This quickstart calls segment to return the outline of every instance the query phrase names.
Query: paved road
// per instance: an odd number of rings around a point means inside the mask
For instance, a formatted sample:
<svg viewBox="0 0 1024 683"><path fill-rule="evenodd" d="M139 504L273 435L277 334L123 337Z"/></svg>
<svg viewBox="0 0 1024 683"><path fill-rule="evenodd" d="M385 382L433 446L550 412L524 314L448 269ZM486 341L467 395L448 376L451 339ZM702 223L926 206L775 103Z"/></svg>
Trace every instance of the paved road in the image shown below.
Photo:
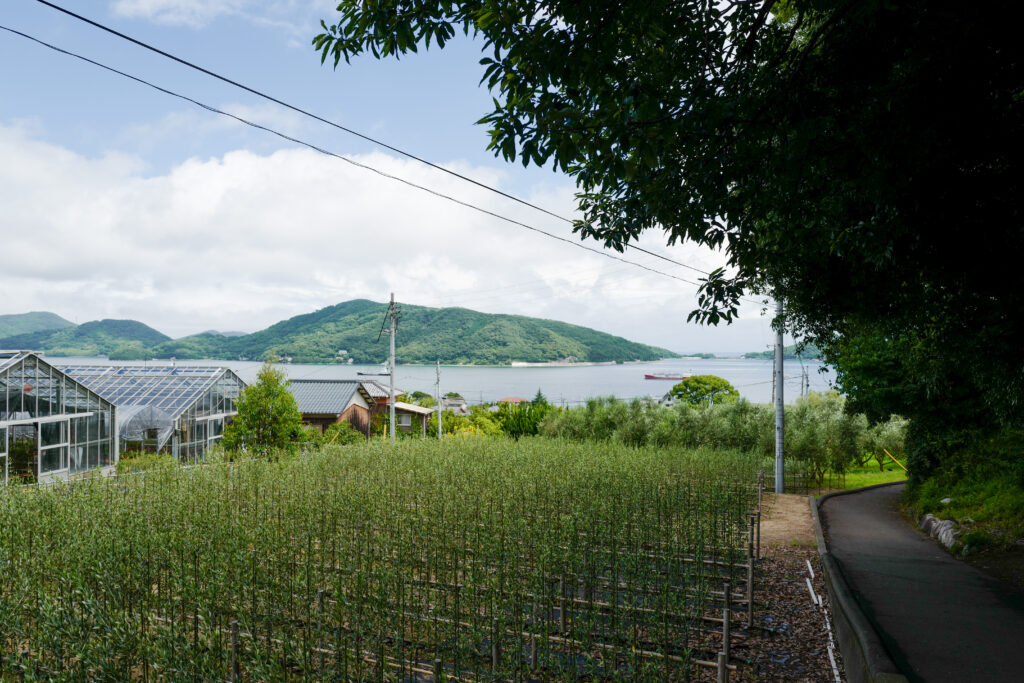
<svg viewBox="0 0 1024 683"><path fill-rule="evenodd" d="M821 517L830 550L841 565L852 590L870 620L878 630L895 663L911 681L946 682L1024 682L1024 592L992 578L971 566L955 559L934 540L926 536L896 511L903 485L865 490L859 493L830 498L822 504Z"/></svg>

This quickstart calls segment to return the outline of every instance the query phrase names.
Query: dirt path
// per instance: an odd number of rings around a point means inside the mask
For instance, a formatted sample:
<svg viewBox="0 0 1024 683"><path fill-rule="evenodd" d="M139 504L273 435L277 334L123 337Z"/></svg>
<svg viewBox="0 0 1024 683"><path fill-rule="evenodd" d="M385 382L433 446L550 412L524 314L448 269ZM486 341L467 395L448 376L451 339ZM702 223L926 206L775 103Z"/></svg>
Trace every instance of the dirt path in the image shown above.
<svg viewBox="0 0 1024 683"><path fill-rule="evenodd" d="M761 556L755 573L755 628L746 633L734 650L737 656L748 663L737 680L833 683L844 680L841 657L834 651L836 670L829 655L829 634L826 622L830 608L825 591L812 523L808 498L802 495L764 494L761 527ZM810 588L824 600L820 606L812 601Z"/></svg>
<svg viewBox="0 0 1024 683"><path fill-rule="evenodd" d="M765 494L763 502L764 511L761 524L761 545L763 556L769 549L781 546L804 547L815 547L815 539L807 496L791 494Z"/></svg>

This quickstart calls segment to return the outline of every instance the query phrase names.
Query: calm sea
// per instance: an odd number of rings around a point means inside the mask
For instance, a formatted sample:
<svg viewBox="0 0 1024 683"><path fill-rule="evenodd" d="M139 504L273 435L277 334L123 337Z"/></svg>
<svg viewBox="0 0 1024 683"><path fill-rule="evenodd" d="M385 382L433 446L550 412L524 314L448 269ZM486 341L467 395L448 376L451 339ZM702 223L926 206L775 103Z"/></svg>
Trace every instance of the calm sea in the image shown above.
<svg viewBox="0 0 1024 683"><path fill-rule="evenodd" d="M453 391L462 395L471 403L492 402L504 397L532 398L539 388L551 403L576 405L591 397L610 396L625 398L663 396L676 382L644 379L645 374L695 375L700 374L717 375L729 381L749 401L765 403L771 401L773 382L773 363L766 360L684 358L645 363L567 367L441 367L441 393ZM812 392L829 390L835 373L819 362L786 361L784 397L789 404L800 396L802 376L806 373ZM322 378L355 379L358 371L379 372L381 366L291 364L281 366L292 379ZM435 370L434 366L412 366L399 364L395 376L395 386L409 392L419 390L434 395ZM257 362L237 361L191 361L179 361L178 365L209 365L229 367L248 383L254 380L261 365ZM53 358L54 363L107 364L104 358ZM167 365L168 361L124 362L134 365ZM386 384L388 377L376 377L381 381Z"/></svg>

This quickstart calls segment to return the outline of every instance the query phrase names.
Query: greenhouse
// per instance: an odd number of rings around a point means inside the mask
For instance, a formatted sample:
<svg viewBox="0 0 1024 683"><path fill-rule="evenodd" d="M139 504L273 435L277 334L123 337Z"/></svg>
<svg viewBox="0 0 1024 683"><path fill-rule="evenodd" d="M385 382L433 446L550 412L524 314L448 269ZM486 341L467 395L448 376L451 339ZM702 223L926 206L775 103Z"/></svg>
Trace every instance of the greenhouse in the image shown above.
<svg viewBox="0 0 1024 683"><path fill-rule="evenodd" d="M167 453L182 461L199 460L211 446L222 438L225 426L237 412L235 402L245 383L228 368L192 366L133 366L69 365L62 368L68 375L117 406L117 421L121 453L134 452Z"/></svg>
<svg viewBox="0 0 1024 683"><path fill-rule="evenodd" d="M30 483L51 481L89 470L114 466L117 458L117 432L113 429L115 409L113 404L30 351L0 351L0 461L2 465L4 482Z"/></svg>

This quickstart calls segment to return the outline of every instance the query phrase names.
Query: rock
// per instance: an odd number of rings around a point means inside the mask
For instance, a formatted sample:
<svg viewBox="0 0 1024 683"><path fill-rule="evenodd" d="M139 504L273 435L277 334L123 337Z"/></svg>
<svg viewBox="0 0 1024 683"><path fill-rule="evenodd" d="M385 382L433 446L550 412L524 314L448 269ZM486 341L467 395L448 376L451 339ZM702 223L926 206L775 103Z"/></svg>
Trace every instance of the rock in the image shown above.
<svg viewBox="0 0 1024 683"><path fill-rule="evenodd" d="M941 499L940 502L942 504L948 504L952 502L952 498L948 497L947 498Z"/></svg>
<svg viewBox="0 0 1024 683"><path fill-rule="evenodd" d="M931 536L938 539L947 548L952 546L956 541L959 534L956 530L956 524L951 520L943 520L930 514L926 514L919 523L920 528Z"/></svg>

